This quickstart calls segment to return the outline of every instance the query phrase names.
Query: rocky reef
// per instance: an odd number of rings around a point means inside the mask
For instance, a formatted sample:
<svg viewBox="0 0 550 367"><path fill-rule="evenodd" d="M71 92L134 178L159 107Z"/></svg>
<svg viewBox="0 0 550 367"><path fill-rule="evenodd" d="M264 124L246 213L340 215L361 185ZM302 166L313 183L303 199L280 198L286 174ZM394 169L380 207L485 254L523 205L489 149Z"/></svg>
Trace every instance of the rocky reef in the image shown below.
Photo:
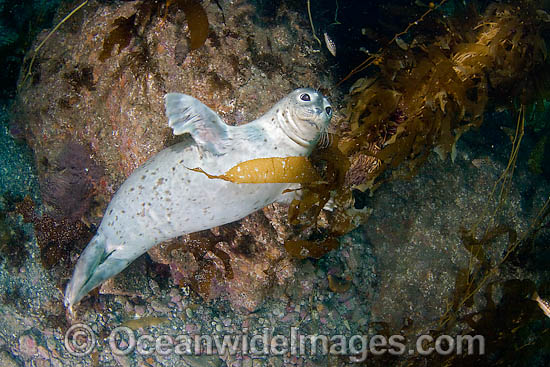
<svg viewBox="0 0 550 367"><path fill-rule="evenodd" d="M199 335L258 335L267 329L285 336L293 326L310 335L402 335L412 347L418 334L440 335L485 334L486 355L369 356L368 365L485 365L490 361L545 365L549 319L542 309L548 297L548 182L543 176L548 148L547 106L549 81L547 50L550 11L547 1L519 1L514 4L452 1L432 3L402 1L365 5L328 1L168 1L78 2L59 11L58 22L78 4L84 5L51 34L44 30L33 44L41 49L26 56L9 130L32 147L41 195L20 196L0 214L0 302L5 315L0 330L0 365L139 365L248 366L351 366L350 353L339 355L256 355L243 353L208 356L114 355L105 341L115 326L128 326L140 333ZM179 141L167 126L163 103L164 93L177 91L193 95L218 112L231 125L243 124L258 117L289 91L300 86L316 86L331 97L336 112L327 146L314 152L311 161L323 182L306 183L303 197L289 206L273 204L235 223L182 237L156 246L121 273L81 302L75 317L93 329L98 348L85 357L74 356L62 342L71 320L62 304L62 291L77 259L116 189L137 166L160 150ZM338 56L333 57L313 35L313 25L335 38Z"/></svg>

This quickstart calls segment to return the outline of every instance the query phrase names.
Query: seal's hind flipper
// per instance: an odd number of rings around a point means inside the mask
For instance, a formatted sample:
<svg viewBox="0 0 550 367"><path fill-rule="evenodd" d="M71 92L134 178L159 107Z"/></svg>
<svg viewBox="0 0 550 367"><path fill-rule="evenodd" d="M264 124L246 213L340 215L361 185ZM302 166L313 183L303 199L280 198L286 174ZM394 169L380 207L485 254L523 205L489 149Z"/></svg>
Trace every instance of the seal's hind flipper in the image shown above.
<svg viewBox="0 0 550 367"><path fill-rule="evenodd" d="M134 259L127 259L122 256L117 257L111 255L116 254L117 250L108 250L107 240L102 233L98 233L92 239L79 258L72 277L66 287L64 303L71 311L73 305L80 301L85 295L105 281L122 271Z"/></svg>
<svg viewBox="0 0 550 367"><path fill-rule="evenodd" d="M172 129L174 134L177 135L188 133L192 136L196 143L211 152L218 155L223 154L225 145L224 143L228 137L228 127L218 115L208 107L198 100L188 95L177 93L170 93L165 95L165 100L166 114L169 120L169 125Z"/></svg>

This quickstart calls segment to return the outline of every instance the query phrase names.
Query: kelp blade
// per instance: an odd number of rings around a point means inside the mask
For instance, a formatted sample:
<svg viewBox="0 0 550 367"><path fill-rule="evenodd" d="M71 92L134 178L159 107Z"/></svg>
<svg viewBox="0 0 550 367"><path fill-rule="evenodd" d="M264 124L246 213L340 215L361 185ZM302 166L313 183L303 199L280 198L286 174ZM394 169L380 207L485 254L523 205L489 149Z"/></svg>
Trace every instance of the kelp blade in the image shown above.
<svg viewBox="0 0 550 367"><path fill-rule="evenodd" d="M190 170L203 173L212 179L221 179L236 183L313 183L321 180L314 168L306 157L273 157L271 158L259 158L243 162L233 167L222 175L211 175L199 168L194 168Z"/></svg>
<svg viewBox="0 0 550 367"><path fill-rule="evenodd" d="M190 34L190 46L191 50L197 49L203 45L207 39L209 28L207 13L198 0L178 0L176 2L178 7L183 10L186 16Z"/></svg>

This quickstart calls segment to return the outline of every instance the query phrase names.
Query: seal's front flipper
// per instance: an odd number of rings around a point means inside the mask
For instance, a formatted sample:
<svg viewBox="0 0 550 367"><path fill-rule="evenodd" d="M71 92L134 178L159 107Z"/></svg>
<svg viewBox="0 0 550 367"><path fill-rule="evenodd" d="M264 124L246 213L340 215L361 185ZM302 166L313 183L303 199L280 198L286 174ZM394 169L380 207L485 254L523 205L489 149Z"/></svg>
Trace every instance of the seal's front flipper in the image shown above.
<svg viewBox="0 0 550 367"><path fill-rule="evenodd" d="M196 143L211 152L217 155L224 154L225 146L228 136L228 126L223 121L215 112L195 98L188 95L177 93L168 93L165 97L166 114L169 120L169 125L173 130L173 134L178 135L188 133L192 136Z"/></svg>

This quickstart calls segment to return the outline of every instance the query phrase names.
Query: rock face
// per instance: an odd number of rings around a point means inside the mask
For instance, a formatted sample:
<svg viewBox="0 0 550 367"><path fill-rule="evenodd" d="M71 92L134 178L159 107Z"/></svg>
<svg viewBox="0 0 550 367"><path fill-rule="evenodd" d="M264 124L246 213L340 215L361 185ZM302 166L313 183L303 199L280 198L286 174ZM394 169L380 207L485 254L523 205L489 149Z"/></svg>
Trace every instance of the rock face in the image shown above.
<svg viewBox="0 0 550 367"><path fill-rule="evenodd" d="M98 224L104 209L116 189L132 171L155 153L176 142L168 126L164 113L164 93L181 92L194 96L217 112L230 124L243 124L258 117L289 92L299 86L321 86L330 84L329 78L323 79L324 55L314 51L307 21L303 16L282 7L273 11L276 21L266 28L259 26L257 9L248 2L237 0L224 8L225 22L215 2L204 4L210 25L208 37L203 47L190 51L187 22L183 11L170 7L147 5L155 2L91 2L72 17L45 43L35 61L30 78L23 84L14 111L15 120L35 153L40 179L51 192L56 190L50 186L58 173L48 162L55 162L67 146L78 144L89 149L93 164L104 168L104 176L89 183L93 188L94 202L85 213L80 213L85 223ZM204 295L209 298L227 292L229 300L237 307L252 310L258 306L266 289L275 283L283 283L295 272L281 244L292 231L285 222L286 210L274 206L230 226L232 237L200 254L196 252L193 260L210 271L207 277L183 259L186 238L180 240L179 250L164 251L169 244L150 251L153 259L171 265L173 272L181 281L190 281L189 276L219 278L220 289L212 286ZM53 211L63 203L49 203ZM55 200L55 196L49 195L48 201ZM188 264L193 271L183 270ZM36 42L45 38L45 32ZM214 265L220 272L214 272Z"/></svg>

